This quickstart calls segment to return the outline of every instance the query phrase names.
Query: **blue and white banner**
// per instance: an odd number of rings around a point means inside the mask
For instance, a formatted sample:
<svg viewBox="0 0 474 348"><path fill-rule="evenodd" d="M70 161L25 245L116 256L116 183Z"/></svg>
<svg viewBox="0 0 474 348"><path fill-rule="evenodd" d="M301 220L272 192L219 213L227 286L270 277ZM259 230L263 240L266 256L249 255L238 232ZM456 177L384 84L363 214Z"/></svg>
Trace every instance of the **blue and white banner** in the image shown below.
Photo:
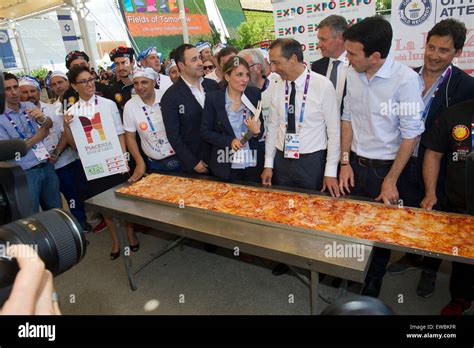
<svg viewBox="0 0 474 348"><path fill-rule="evenodd" d="M465 23L467 30L467 36L463 51L459 57L455 58L454 64L468 73L474 74L474 9L473 0L468 1L462 0L392 0L392 7L391 22L394 33L394 41L392 45L392 53L395 59L407 65L414 67L423 65L423 60L426 43L427 34L434 25L442 20L449 18L453 18L461 21Z"/></svg>
<svg viewBox="0 0 474 348"><path fill-rule="evenodd" d="M7 30L0 30L0 55L3 65L4 69L16 68L17 66L14 54L9 37L8 32Z"/></svg>
<svg viewBox="0 0 474 348"><path fill-rule="evenodd" d="M66 53L76 50L80 50L78 40L75 29L73 20L71 15L71 11L67 10L61 10L56 10L59 25L61 32L62 37L64 42Z"/></svg>

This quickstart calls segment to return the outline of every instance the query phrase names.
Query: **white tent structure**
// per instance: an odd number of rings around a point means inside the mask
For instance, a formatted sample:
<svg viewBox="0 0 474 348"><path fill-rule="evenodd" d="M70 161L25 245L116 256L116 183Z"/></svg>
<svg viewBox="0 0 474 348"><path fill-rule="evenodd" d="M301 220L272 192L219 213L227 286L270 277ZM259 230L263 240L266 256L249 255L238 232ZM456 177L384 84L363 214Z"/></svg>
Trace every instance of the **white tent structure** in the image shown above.
<svg viewBox="0 0 474 348"><path fill-rule="evenodd" d="M87 23L85 19L88 14L88 9L84 4L92 0L2 0L0 4L0 28L8 29L12 30L16 41L22 64L27 73L30 73L30 69L20 33L17 29L17 22L23 20L37 16L61 8L67 8L76 13L77 17L83 45L85 50L90 56L92 62L97 61L92 48L95 41L90 39L87 28ZM185 18L185 14L183 0L178 1L183 29L183 35L185 42L189 42L188 35L187 24Z"/></svg>

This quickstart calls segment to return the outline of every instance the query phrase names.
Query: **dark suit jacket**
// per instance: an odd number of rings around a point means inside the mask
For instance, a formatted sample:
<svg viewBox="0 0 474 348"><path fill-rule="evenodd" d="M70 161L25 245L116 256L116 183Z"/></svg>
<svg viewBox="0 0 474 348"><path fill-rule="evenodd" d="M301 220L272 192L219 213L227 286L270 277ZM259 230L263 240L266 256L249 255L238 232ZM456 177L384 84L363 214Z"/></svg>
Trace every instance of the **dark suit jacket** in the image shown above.
<svg viewBox="0 0 474 348"><path fill-rule="evenodd" d="M448 107L470 99L474 99L474 78L470 76L459 68L452 66L453 70L452 71L451 78L442 82L436 95L432 102L427 116L425 120L425 134L437 121L440 114ZM443 158L440 169L437 185L437 196L441 204L436 208L441 209L445 209L442 205L444 198L444 185L446 173L446 159ZM420 144L417 163L418 167L418 173L422 179L422 166L426 147ZM413 69L418 73L421 69L421 67Z"/></svg>
<svg viewBox="0 0 474 348"><path fill-rule="evenodd" d="M232 163L219 163L218 159L220 150L225 152L226 148L228 148L227 152L231 150L231 143L236 137L228 117L225 106L225 100L226 88L207 94L201 127L201 136L203 140L207 142L212 146L209 167L214 175L226 179L230 179ZM264 151L264 143L258 140L263 136L264 128L263 118L260 114L260 119L262 123L261 130L259 136L250 140L249 143L250 150L257 150L257 167L263 167ZM260 89L253 87L247 87L244 93L253 105L256 107L259 100L261 100L261 94Z"/></svg>
<svg viewBox="0 0 474 348"><path fill-rule="evenodd" d="M324 57L314 62L311 66L311 70L321 75L326 76L328 69L330 60L328 57ZM343 94L341 103L340 108L340 112L342 116L343 108L343 101L347 91L347 81L346 79L344 86Z"/></svg>
<svg viewBox="0 0 474 348"><path fill-rule="evenodd" d="M203 109L192 93L187 84L180 78L177 82L168 89L163 96L160 104L167 137L170 143L180 160L184 171L190 173L195 173L193 168L202 160L208 164L209 150L209 146L203 142L200 137L200 129ZM217 83L209 79L204 79L202 85L206 94L217 89Z"/></svg>

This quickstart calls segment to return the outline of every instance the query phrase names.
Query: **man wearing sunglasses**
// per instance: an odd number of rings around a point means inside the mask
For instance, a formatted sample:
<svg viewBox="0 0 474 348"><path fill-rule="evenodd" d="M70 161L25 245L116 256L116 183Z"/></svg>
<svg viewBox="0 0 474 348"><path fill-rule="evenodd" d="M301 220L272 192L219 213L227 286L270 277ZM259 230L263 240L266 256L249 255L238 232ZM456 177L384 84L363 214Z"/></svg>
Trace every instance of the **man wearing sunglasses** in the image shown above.
<svg viewBox="0 0 474 348"><path fill-rule="evenodd" d="M69 70L74 67L79 66L84 66L90 68L89 57L85 52L81 51L71 51L65 58L65 64L67 69ZM65 111L69 108L76 102L79 100L79 96L77 92L71 87L62 95L63 100L63 104ZM95 82L95 94L100 96L104 96L107 92L108 86L99 82Z"/></svg>

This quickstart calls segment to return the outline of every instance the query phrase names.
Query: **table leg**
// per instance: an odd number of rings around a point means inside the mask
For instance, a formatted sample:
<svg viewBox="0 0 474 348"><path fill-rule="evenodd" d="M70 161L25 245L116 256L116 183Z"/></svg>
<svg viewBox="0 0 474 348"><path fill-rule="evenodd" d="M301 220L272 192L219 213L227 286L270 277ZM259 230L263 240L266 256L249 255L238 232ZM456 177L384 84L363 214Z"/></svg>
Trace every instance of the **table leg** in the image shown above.
<svg viewBox="0 0 474 348"><path fill-rule="evenodd" d="M311 315L318 315L319 313L318 307L319 287L319 273L312 270L311 273L311 284L310 288L311 304Z"/></svg>
<svg viewBox="0 0 474 348"><path fill-rule="evenodd" d="M124 252L126 247L130 248L128 242L127 234L124 227L125 226L125 222L118 219L114 218L114 222L117 229L120 246L121 253L123 254L123 257L125 268L128 278L131 290L135 291L137 288L134 277L132 267L132 262L130 256L130 249L128 254Z"/></svg>

